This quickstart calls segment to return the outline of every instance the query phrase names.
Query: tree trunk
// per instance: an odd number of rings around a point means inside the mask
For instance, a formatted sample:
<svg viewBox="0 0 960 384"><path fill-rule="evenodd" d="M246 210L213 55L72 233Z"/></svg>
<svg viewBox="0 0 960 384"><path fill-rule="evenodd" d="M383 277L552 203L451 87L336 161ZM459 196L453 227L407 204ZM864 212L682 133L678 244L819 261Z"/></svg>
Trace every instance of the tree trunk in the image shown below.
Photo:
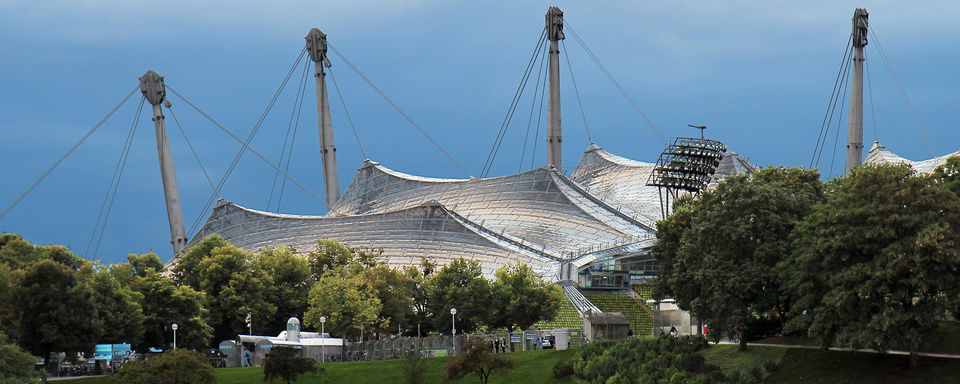
<svg viewBox="0 0 960 384"><path fill-rule="evenodd" d="M909 368L912 369L916 368L918 366L919 352L919 343L915 342L911 344L909 360Z"/></svg>
<svg viewBox="0 0 960 384"><path fill-rule="evenodd" d="M746 328L741 328L739 338L740 338L739 343L739 351L746 351L747 349L747 345L746 336L745 334Z"/></svg>

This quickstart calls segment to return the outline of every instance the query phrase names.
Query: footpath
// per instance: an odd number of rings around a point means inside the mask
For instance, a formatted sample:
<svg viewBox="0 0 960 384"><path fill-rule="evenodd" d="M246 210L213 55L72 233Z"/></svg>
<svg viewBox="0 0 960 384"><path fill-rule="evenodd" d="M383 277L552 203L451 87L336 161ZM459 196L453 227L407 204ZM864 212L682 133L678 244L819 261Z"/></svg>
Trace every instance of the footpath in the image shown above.
<svg viewBox="0 0 960 384"><path fill-rule="evenodd" d="M784 344L768 343L760 343L748 342L748 346L776 347L783 348L816 349L821 349L821 347L813 345ZM919 352L919 356L924 357L932 357L941 358L960 359L960 354L950 353ZM834 351L859 352L872 353L882 353L875 350L866 348L862 349L858 349L839 347L830 347L829 350ZM909 355L910 351L896 350L889 350L884 353L894 355ZM738 345L728 340L719 341L719 344L732 345Z"/></svg>

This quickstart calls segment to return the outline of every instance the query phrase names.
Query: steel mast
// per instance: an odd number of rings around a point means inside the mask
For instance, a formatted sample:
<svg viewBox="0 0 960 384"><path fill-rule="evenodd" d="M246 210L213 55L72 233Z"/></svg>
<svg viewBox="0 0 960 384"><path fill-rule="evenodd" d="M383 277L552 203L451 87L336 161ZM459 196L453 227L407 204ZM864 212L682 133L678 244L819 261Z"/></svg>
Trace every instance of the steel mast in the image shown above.
<svg viewBox="0 0 960 384"><path fill-rule="evenodd" d="M860 165L862 161L863 137L863 80L864 48L867 44L868 22L868 11L863 8L857 8L852 19L852 45L854 49L853 62L853 70L851 76L851 84L850 107L847 137L847 149L845 167L845 174L850 174L854 168Z"/></svg>
<svg viewBox="0 0 960 384"><path fill-rule="evenodd" d="M180 199L172 155L170 149L161 103L170 108L170 103L166 98L164 78L150 69L139 80L142 93L146 99L153 107L153 120L155 124L155 130L161 175L164 191L171 235L171 242L173 246L175 258L186 247L188 239L186 235Z"/></svg>
<svg viewBox="0 0 960 384"><path fill-rule="evenodd" d="M547 37L550 41L549 60L549 86L548 119L548 164L562 172L562 157L561 144L562 140L561 117L560 88L559 59L559 48L558 41L564 39L563 28L563 12L557 7L551 6L545 16L546 22Z"/></svg>
<svg viewBox="0 0 960 384"><path fill-rule="evenodd" d="M316 83L318 121L322 153L322 165L327 207L332 207L339 198L339 186L336 159L336 150L330 112L329 102L325 79L324 67L332 67L327 55L327 46L326 35L317 28L312 28L306 37L306 49L314 63Z"/></svg>

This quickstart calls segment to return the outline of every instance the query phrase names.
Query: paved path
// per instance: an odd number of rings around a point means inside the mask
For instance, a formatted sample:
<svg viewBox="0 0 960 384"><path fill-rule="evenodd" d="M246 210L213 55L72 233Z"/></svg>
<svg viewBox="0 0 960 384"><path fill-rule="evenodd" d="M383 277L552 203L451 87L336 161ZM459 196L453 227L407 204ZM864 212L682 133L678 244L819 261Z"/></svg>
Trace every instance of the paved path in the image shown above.
<svg viewBox="0 0 960 384"><path fill-rule="evenodd" d="M812 349L821 349L821 346L807 345L785 344L763 343L748 343L748 346L755 346L774 347L789 348ZM960 354L921 352L920 351L919 356L926 357L947 358L954 359L960 359ZM856 349L840 347L830 347L829 350L835 351L880 353L872 349ZM885 353L893 355L909 355L909 351L897 350L889 350ZM737 345L729 341L720 341L720 344L733 345Z"/></svg>

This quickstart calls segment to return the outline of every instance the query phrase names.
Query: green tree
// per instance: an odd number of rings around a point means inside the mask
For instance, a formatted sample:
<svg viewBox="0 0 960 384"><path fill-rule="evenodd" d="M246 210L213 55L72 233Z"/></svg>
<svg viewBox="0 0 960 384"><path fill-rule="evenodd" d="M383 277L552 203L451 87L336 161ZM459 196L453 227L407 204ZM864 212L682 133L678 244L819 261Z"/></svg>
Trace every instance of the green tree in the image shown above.
<svg viewBox="0 0 960 384"><path fill-rule="evenodd" d="M69 353L92 352L95 344L103 331L92 297L93 293L89 286L79 279L80 273L65 265L49 260L43 260L25 268L13 292L12 308L18 321L18 344L34 354L48 358L51 352L65 352Z"/></svg>
<svg viewBox="0 0 960 384"><path fill-rule="evenodd" d="M238 334L248 333L245 321L247 313L252 314L253 326L265 331L280 331L267 329L275 318L277 308L269 299L276 296L273 283L267 274L254 259L253 255L230 244L218 236L212 236L205 239L186 252L173 270L174 279L181 285L185 285L205 294L206 323L214 329L212 342L235 339Z"/></svg>
<svg viewBox="0 0 960 384"><path fill-rule="evenodd" d="M493 307L497 311L490 311L490 325L495 328L504 327L511 331L515 329L528 329L535 323L542 320L552 320L557 314L563 294L559 286L546 282L527 265L522 263L508 265L496 271L496 280L492 283L493 295Z"/></svg>
<svg viewBox="0 0 960 384"><path fill-rule="evenodd" d="M491 284L483 277L479 262L458 258L436 272L428 283L428 309L434 322L436 329L449 329L451 325L451 318L450 309L455 307L458 311L456 319L458 332L469 332L475 330L478 325L485 323L488 314L491 310Z"/></svg>
<svg viewBox="0 0 960 384"><path fill-rule="evenodd" d="M214 368L208 363L203 355L183 349L178 349L165 352L159 356L143 361L128 363L114 376L114 380L121 384L211 384L216 382L216 374Z"/></svg>
<svg viewBox="0 0 960 384"><path fill-rule="evenodd" d="M379 332L396 332L402 327L407 327L407 321L413 313L412 280L399 271L383 264L363 271L362 279L371 287L382 306L379 317L384 320L381 328L375 330Z"/></svg>
<svg viewBox="0 0 960 384"><path fill-rule="evenodd" d="M337 335L345 339L359 334L361 329L370 329L382 326L382 322L378 316L382 306L373 289L363 281L361 276L350 274L341 269L325 273L321 279L314 284L309 293L309 308L304 317L305 324L318 330L324 330L332 335ZM321 326L320 317L326 317L325 325Z"/></svg>
<svg viewBox="0 0 960 384"><path fill-rule="evenodd" d="M505 372L514 369L514 363L512 359L503 355L495 354L491 353L489 345L482 338L470 338L466 341L463 352L445 366L443 373L446 380L456 382L471 373L476 373L480 380L481 384L486 384L491 374L499 372Z"/></svg>
<svg viewBox="0 0 960 384"><path fill-rule="evenodd" d="M658 242L652 250L662 265L657 282L657 294L672 296L681 308L685 308L719 332L739 328L746 334L751 323L762 316L783 320L787 306L776 266L792 250L788 235L822 197L822 185L816 171L797 168L769 167L748 175L729 176L713 190L706 191L697 199L679 207L674 215L658 224ZM741 336L741 350L746 349L746 337Z"/></svg>
<svg viewBox="0 0 960 384"><path fill-rule="evenodd" d="M335 240L319 240L316 249L308 254L307 258L314 280L319 280L327 272L346 268L352 273L360 273L364 270L382 264L382 250L362 249L353 249Z"/></svg>
<svg viewBox="0 0 960 384"><path fill-rule="evenodd" d="M179 325L177 333L177 344L179 348L201 349L207 346L212 337L212 328L205 323L206 311L204 304L204 295L187 286L178 286L172 279L164 277L157 273L152 273L142 277L136 278L131 285L131 289L138 293L140 298L140 305L144 314L144 337L142 343L133 345L138 352L146 352L150 347L164 349L172 346L172 334L171 325L175 323Z"/></svg>
<svg viewBox="0 0 960 384"><path fill-rule="evenodd" d="M960 156L952 156L947 159L945 163L937 167L932 174L932 177L943 185L945 189L949 190L956 195L960 196Z"/></svg>
<svg viewBox="0 0 960 384"><path fill-rule="evenodd" d="M836 344L859 348L867 347L882 351L898 345L909 344L911 368L917 365L919 347L949 312L957 310L960 296L960 199L925 175L917 175L906 165L877 164L858 167L848 176L835 181L824 202L796 228L795 249L790 258L781 264L787 290L794 295L787 330L800 330L817 339L825 346Z"/></svg>
<svg viewBox="0 0 960 384"><path fill-rule="evenodd" d="M106 270L101 270L94 275L90 283L93 293L92 299L97 311L97 316L101 321L104 331L103 336L97 341L105 343L122 343L139 344L142 340L144 333L143 323L144 316L139 303L140 295L129 288L121 285L119 280Z"/></svg>
<svg viewBox="0 0 960 384"><path fill-rule="evenodd" d="M16 345L9 342L6 335L0 332L0 384L14 384L32 382L37 382L40 377L40 372L35 369L36 358L23 350Z"/></svg>
<svg viewBox="0 0 960 384"><path fill-rule="evenodd" d="M266 329L271 330L279 330L284 329L288 318L294 317L302 318L308 307L307 299L310 288L312 284L310 268L305 258L296 254L295 249L288 247L264 248L254 256L255 262L259 268L266 272L272 283L274 293L268 299L277 309L273 320Z"/></svg>
<svg viewBox="0 0 960 384"><path fill-rule="evenodd" d="M0 234L0 263L9 266L11 270L23 269L35 263L42 258L37 248L31 243L25 240L20 235L4 232Z"/></svg>
<svg viewBox="0 0 960 384"><path fill-rule="evenodd" d="M437 266L426 258L422 258L419 267L409 266L405 267L403 272L409 282L412 299L412 309L408 323L412 325L416 325L421 334L428 334L434 329L431 314L429 310L429 288L428 283L432 276Z"/></svg>
<svg viewBox="0 0 960 384"><path fill-rule="evenodd" d="M264 382L272 383L277 379L289 384L297 381L298 376L311 373L323 372L322 368L318 367L312 359L302 358L298 356L300 350L289 347L274 346L266 356L263 362Z"/></svg>

